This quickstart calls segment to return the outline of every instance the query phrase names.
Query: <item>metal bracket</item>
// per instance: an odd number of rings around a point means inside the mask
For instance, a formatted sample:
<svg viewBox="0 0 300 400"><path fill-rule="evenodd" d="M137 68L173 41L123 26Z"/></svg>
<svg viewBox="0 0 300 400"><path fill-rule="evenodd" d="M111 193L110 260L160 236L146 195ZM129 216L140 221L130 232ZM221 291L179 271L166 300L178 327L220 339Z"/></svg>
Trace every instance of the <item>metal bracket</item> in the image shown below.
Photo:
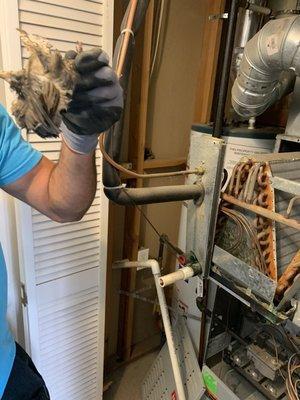
<svg viewBox="0 0 300 400"><path fill-rule="evenodd" d="M299 293L300 287L300 274L296 276L292 285L285 293L284 296L277 307L278 312L279 311L282 311L287 303L295 296L295 294Z"/></svg>
<svg viewBox="0 0 300 400"><path fill-rule="evenodd" d="M229 15L228 13L222 13L220 14L215 14L209 15L209 21L219 20L222 19L228 19Z"/></svg>
<svg viewBox="0 0 300 400"><path fill-rule="evenodd" d="M194 252L193 253L203 269L203 276L208 277L210 268L214 242L213 240L217 217L221 186L225 148L224 141L206 134L192 133L189 160L190 168L194 168L199 167L199 160L201 160L202 164L206 171L202 178L202 183L205 189L205 196L202 205L195 204L192 200L188 203L187 214L187 220L186 253ZM188 177L188 183L192 183L192 178Z"/></svg>
<svg viewBox="0 0 300 400"><path fill-rule="evenodd" d="M300 183L295 181L283 178L277 176L273 176L271 179L271 183L274 189L275 189L288 193L292 194L296 196L300 196Z"/></svg>
<svg viewBox="0 0 300 400"><path fill-rule="evenodd" d="M269 303L272 303L275 295L276 286L276 282L266 276L254 268L253 268L241 260L234 256L217 246L215 246L213 257L213 261L219 268L222 272L229 275L232 280L245 287L248 291L249 298L252 292Z"/></svg>

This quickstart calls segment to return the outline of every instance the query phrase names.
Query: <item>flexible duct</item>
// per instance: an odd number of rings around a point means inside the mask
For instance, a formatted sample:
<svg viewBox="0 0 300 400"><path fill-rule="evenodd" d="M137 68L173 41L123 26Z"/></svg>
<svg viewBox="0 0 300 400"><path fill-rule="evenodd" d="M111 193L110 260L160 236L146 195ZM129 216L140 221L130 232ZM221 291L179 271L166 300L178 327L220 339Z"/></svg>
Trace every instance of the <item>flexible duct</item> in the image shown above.
<svg viewBox="0 0 300 400"><path fill-rule="evenodd" d="M300 74L300 16L293 16L270 21L248 42L245 48L238 75L234 83L232 90L232 104L236 112L243 117L248 118L262 114L266 110L275 102L292 89L294 84L295 76Z"/></svg>

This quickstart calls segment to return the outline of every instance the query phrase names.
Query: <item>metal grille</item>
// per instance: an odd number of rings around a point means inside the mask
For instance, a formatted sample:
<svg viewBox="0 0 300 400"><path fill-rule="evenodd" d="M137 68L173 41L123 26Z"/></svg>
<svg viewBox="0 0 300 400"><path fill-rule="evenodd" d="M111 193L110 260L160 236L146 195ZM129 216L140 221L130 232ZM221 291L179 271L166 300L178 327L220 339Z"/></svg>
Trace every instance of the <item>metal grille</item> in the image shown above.
<svg viewBox="0 0 300 400"><path fill-rule="evenodd" d="M287 226L278 224L276 222L277 261L278 276L281 276L287 266L291 261L300 247L300 232ZM277 177L288 179L294 182L300 182L300 160L271 163L272 174ZM293 195L277 190L275 192L275 204L276 212L283 214L286 212L290 201ZM290 216L293 219L300 220L300 211L299 202L296 203Z"/></svg>
<svg viewBox="0 0 300 400"><path fill-rule="evenodd" d="M183 377L186 390L186 395L188 400L200 400L204 392L204 386L201 372L186 324L184 319L181 317L173 328L174 338L176 346L177 357L180 363L182 377ZM177 399L174 377L173 376L167 344L165 344L151 368L142 385L142 400L170 400Z"/></svg>

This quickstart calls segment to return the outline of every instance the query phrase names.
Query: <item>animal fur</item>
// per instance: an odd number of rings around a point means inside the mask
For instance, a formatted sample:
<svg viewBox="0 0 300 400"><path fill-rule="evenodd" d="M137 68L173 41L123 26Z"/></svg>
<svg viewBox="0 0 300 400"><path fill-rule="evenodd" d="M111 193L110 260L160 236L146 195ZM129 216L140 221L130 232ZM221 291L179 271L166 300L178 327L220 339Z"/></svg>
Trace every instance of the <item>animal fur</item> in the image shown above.
<svg viewBox="0 0 300 400"><path fill-rule="evenodd" d="M54 48L48 41L38 36L29 34L22 30L19 30L22 44L25 46L29 54L29 59L24 69L14 72L0 72L0 77L9 83L12 90L16 92L18 98L13 102L11 111L15 118L17 123L21 129L25 129L29 132L37 132L40 136L45 137L58 136L61 122L61 111L66 109L73 91L77 75L74 66L74 57L83 50L79 44L76 52L68 52L69 57L63 58L60 52Z"/></svg>

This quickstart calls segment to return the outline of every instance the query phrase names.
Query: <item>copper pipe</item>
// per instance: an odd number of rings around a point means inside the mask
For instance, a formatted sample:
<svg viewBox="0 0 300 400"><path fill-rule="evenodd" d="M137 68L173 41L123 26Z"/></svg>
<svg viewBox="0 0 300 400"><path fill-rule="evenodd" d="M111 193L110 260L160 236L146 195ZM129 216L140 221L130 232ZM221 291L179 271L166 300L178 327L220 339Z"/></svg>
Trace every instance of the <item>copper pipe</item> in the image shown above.
<svg viewBox="0 0 300 400"><path fill-rule="evenodd" d="M105 134L102 134L102 137L100 137L99 142L100 150L105 160L116 169L130 177L140 179L146 179L155 178L170 177L186 175L194 174L198 174L200 175L204 173L201 169L189 170L185 170L173 172L160 173L146 174L141 174L134 171L128 169L124 167L112 159L105 150Z"/></svg>
<svg viewBox="0 0 300 400"><path fill-rule="evenodd" d="M188 170L172 172L167 173L145 174L140 174L134 171L129 170L113 160L108 154L105 150L105 132L99 139L99 144L100 150L102 154L106 161L116 169L130 177L138 179L146 179L179 176L193 174L197 174L200 172L197 170ZM117 63L116 69L116 73L119 78L121 77L128 48L130 37L132 34L132 30L133 24L138 2L137 0L131 0L131 5L127 20L126 27L123 34L124 36L121 47L120 52Z"/></svg>
<svg viewBox="0 0 300 400"><path fill-rule="evenodd" d="M121 76L127 52L131 33L135 15L138 3L138 0L131 0L131 5L130 10L128 16L126 27L124 31L124 37L120 51L117 68L116 69L116 73L119 78Z"/></svg>
<svg viewBox="0 0 300 400"><path fill-rule="evenodd" d="M256 214L260 215L266 218L277 222L288 226L297 230L300 230L300 224L298 221L286 218L280 214L266 209L259 206L252 205L244 202L237 199L232 196L227 195L226 193L222 193L221 198L227 202L248 210L251 211Z"/></svg>
<svg viewBox="0 0 300 400"><path fill-rule="evenodd" d="M233 189L236 176L236 172L240 164L241 163L237 163L234 167L232 172L229 184L228 191L231 195L232 193Z"/></svg>
<svg viewBox="0 0 300 400"><path fill-rule="evenodd" d="M291 285L293 280L297 276L300 271L300 251L298 251L291 261L278 281L277 285L276 294L280 298L284 293L287 288Z"/></svg>
<svg viewBox="0 0 300 400"><path fill-rule="evenodd" d="M300 196L296 196L292 198L288 206L286 215L287 217L288 218L289 218L293 208L295 202L300 200Z"/></svg>

